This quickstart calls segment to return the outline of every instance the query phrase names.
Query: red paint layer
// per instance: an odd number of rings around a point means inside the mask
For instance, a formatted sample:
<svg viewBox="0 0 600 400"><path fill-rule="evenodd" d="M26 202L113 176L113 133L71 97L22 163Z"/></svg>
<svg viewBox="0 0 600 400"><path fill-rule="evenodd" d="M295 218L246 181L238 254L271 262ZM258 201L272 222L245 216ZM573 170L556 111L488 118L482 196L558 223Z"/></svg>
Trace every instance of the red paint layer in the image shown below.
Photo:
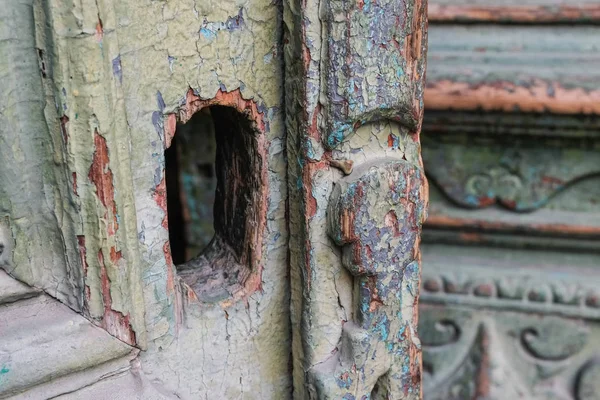
<svg viewBox="0 0 600 400"><path fill-rule="evenodd" d="M99 18L97 23L96 25L96 29L95 36L97 41L99 42L102 40L103 36L103 24L101 19Z"/></svg>
<svg viewBox="0 0 600 400"><path fill-rule="evenodd" d="M68 135L67 126L69 119L66 115L64 115L60 117L60 127L63 138L65 145L68 144L68 139L69 139Z"/></svg>
<svg viewBox="0 0 600 400"><path fill-rule="evenodd" d="M489 221L471 218L458 218L441 215L430 215L425 223L425 227L440 228L462 228L479 229L491 231L506 232L535 232L551 234L561 236L569 235L588 236L593 236L595 237L600 235L600 227L591 226L571 225L559 223L543 223L521 224L497 221Z"/></svg>
<svg viewBox="0 0 600 400"><path fill-rule="evenodd" d="M113 174L109 167L109 157L106 139L96 131L94 133L94 142L95 150L88 176L89 180L96 186L96 194L105 208L106 209L104 217L108 223L108 236L114 236L118 228L116 203L114 197Z"/></svg>
<svg viewBox="0 0 600 400"><path fill-rule="evenodd" d="M582 88L568 89L556 82L550 82L534 79L528 87L519 86L511 82L498 81L475 84L445 80L428 82L425 94L425 104L428 109L436 109L475 110L512 112L516 109L522 112L535 112L539 113L547 111L560 114L600 114L600 90L587 91Z"/></svg>
<svg viewBox="0 0 600 400"><path fill-rule="evenodd" d="M453 21L468 22L507 22L505 21L532 23L565 22L571 21L576 22L595 22L600 21L600 5L596 4L569 4L566 2L561 5L528 5L524 4L518 5L479 5L441 5L433 4L429 5L429 19L432 21L439 21L448 22Z"/></svg>
<svg viewBox="0 0 600 400"><path fill-rule="evenodd" d="M84 281L86 280L88 272L89 266L86 258L87 252L85 240L85 236L81 235L77 236L78 246L80 257L84 275ZM89 286L86 284L83 286L85 287L84 292L84 296L85 309L89 308L88 306L90 299L91 294Z"/></svg>
<svg viewBox="0 0 600 400"><path fill-rule="evenodd" d="M165 140L165 148L169 148L171 145L171 143L176 131L177 120L177 116L174 114L168 114L167 116L165 125L164 129L165 135L164 134Z"/></svg>
<svg viewBox="0 0 600 400"><path fill-rule="evenodd" d="M168 220L167 203L166 180L165 175L163 170L163 177L158 185L154 188L154 197L153 195L154 200L159 207L164 213L164 215L161 226L168 231Z"/></svg>
<svg viewBox="0 0 600 400"><path fill-rule="evenodd" d="M109 333L126 343L132 345L136 345L136 335L130 323L129 315L125 315L121 312L112 309L112 299L110 291L111 283L107 273L104 257L101 249L98 253L98 259L100 266L100 275L102 296L104 307L104 316L99 325Z"/></svg>
<svg viewBox="0 0 600 400"><path fill-rule="evenodd" d="M238 111L247 115L250 121L254 121L259 132L264 133L265 129L264 116L262 112L258 111L257 103L251 99L244 99L239 88L230 92L219 90L214 97L209 99L202 99L196 95L192 89L189 89L186 96L186 104L179 111L179 122L185 123L198 111L204 108L216 105L232 107ZM166 127L171 130L173 121L168 116ZM167 131L165 136L166 138L168 133L172 137L171 131Z"/></svg>
<svg viewBox="0 0 600 400"><path fill-rule="evenodd" d="M76 196L80 196L78 194L77 177L77 173L76 172L72 172L72 186L73 192Z"/></svg>

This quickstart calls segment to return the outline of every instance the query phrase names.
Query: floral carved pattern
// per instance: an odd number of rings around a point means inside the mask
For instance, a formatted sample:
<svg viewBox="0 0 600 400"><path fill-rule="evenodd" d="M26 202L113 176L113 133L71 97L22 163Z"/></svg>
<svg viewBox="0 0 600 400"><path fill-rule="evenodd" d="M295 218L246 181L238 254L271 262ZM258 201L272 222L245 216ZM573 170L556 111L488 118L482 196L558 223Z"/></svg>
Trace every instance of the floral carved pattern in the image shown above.
<svg viewBox="0 0 600 400"><path fill-rule="evenodd" d="M459 307L441 307L429 305L423 308L419 329L423 347L424 383L424 399L429 400L496 399L569 400L590 400L598 398L598 380L600 365L596 359L589 359L590 349L594 346L590 327L585 325L582 320L566 319L553 316L533 316L520 313L502 312L495 313L474 311ZM578 378L573 382L573 375Z"/></svg>
<svg viewBox="0 0 600 400"><path fill-rule="evenodd" d="M497 204L514 211L531 211L542 207L557 193L568 188L574 182L600 174L600 153L592 144L575 141L567 142L557 145L556 140L545 143L543 138L524 139L519 137L503 138L494 137L478 138L449 134L442 137L423 137L423 157L428 178L451 200L459 206L467 208L482 208Z"/></svg>

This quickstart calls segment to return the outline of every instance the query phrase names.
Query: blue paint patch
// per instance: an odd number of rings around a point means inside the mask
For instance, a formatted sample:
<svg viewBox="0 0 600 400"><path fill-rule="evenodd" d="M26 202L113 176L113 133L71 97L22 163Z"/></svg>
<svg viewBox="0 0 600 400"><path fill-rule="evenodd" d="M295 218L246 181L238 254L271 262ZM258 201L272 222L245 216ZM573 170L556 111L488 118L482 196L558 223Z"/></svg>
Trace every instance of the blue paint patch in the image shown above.
<svg viewBox="0 0 600 400"><path fill-rule="evenodd" d="M270 52L263 56L263 60L264 64L270 64L273 58L273 56L272 52Z"/></svg>
<svg viewBox="0 0 600 400"><path fill-rule="evenodd" d="M161 112L164 112L164 110L166 106L161 93L160 91L157 91L156 95L157 103L158 107Z"/></svg>
<svg viewBox="0 0 600 400"><path fill-rule="evenodd" d="M122 83L122 69L120 55L117 56L117 57L112 60L112 66L113 74L119 81L119 83Z"/></svg>
<svg viewBox="0 0 600 400"><path fill-rule="evenodd" d="M213 41L212 40L216 39L216 33L212 31L207 28L202 27L199 32L205 39L209 40Z"/></svg>
<svg viewBox="0 0 600 400"><path fill-rule="evenodd" d="M304 143L306 143L306 154L307 158L312 159L316 159L316 157L312 144L313 143L309 140L308 140Z"/></svg>
<svg viewBox="0 0 600 400"><path fill-rule="evenodd" d="M176 57L170 56L168 56L168 60L170 72L172 73L173 71L173 66L176 60Z"/></svg>
<svg viewBox="0 0 600 400"><path fill-rule="evenodd" d="M243 29L245 26L245 21L243 15L243 7L241 7L237 15L229 17L225 22L210 22L205 19L199 31L200 34L206 39L211 41L216 39L217 33L222 30L226 30L230 32Z"/></svg>
<svg viewBox="0 0 600 400"><path fill-rule="evenodd" d="M474 207L480 206L479 205L479 198L473 195L467 195L465 199L465 202L470 205Z"/></svg>
<svg viewBox="0 0 600 400"><path fill-rule="evenodd" d="M346 389L350 388L353 381L351 378L349 373L345 373L336 378L336 380L338 387Z"/></svg>
<svg viewBox="0 0 600 400"><path fill-rule="evenodd" d="M332 148L336 147L337 145L343 141L345 135L344 134L348 129L347 123L343 125L336 128L328 135L327 142L329 147Z"/></svg>
<svg viewBox="0 0 600 400"><path fill-rule="evenodd" d="M164 127L163 122L162 113L158 111L154 111L152 114L152 124L154 125L155 129L156 132L161 140L162 142L163 138Z"/></svg>

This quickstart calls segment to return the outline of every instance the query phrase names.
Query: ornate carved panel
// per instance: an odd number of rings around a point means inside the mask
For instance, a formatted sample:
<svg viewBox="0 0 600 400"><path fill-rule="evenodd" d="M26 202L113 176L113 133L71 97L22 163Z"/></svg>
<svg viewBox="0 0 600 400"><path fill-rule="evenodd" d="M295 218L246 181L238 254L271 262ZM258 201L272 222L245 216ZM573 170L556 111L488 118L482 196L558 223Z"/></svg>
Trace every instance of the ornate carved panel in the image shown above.
<svg viewBox="0 0 600 400"><path fill-rule="evenodd" d="M430 214L423 231L423 273L419 332L423 343L424 399L540 399L583 400L599 398L597 388L600 306L600 202L600 120L598 76L600 61L597 50L600 32L595 24L600 15L597 1L492 1L434 0L430 6L431 19L425 116L422 141L425 170L431 186Z"/></svg>

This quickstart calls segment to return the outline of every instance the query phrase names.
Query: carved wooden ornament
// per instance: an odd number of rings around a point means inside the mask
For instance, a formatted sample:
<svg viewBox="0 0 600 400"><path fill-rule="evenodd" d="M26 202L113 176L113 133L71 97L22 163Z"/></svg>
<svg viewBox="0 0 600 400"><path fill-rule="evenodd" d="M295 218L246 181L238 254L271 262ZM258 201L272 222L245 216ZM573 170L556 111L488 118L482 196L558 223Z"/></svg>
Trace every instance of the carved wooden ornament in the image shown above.
<svg viewBox="0 0 600 400"><path fill-rule="evenodd" d="M416 330L416 315L420 270L419 244L421 227L427 209L427 188L420 155L419 133L422 114L422 93L425 63L426 3L419 0L349 1L334 0L319 4L309 1L286 2L284 17L289 33L286 37L286 93L291 219L292 308L295 399L420 399L421 355Z"/></svg>

